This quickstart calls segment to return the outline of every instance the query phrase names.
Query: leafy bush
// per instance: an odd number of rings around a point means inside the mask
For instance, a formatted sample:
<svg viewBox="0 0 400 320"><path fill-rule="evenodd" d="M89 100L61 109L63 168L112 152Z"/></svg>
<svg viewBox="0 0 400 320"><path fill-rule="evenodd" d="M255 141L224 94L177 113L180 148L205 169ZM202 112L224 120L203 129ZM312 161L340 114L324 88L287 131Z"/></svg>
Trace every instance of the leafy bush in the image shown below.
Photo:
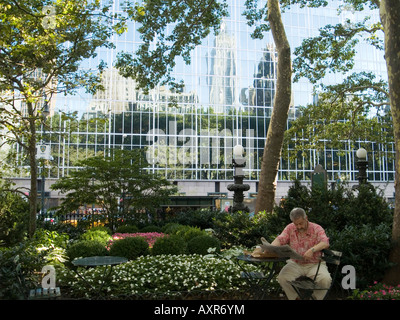
<svg viewBox="0 0 400 320"><path fill-rule="evenodd" d="M88 230L91 231L102 231L108 233L110 235L112 234L112 230L109 227L101 225L97 225L97 226L92 227Z"/></svg>
<svg viewBox="0 0 400 320"><path fill-rule="evenodd" d="M357 226L361 224L374 225L382 223L391 225L393 217L390 207L381 193L376 190L373 186L369 184L361 185L356 191L344 184L342 184L332 189L322 190L314 188L313 190L301 185L299 181L295 181L293 186L289 188L288 194L275 209L273 213L268 217L268 227L267 232L271 235L279 234L287 224L291 222L289 216L290 211L294 208L299 207L303 208L307 213L309 220L319 224L326 229L337 230L341 230L347 226L351 225Z"/></svg>
<svg viewBox="0 0 400 320"><path fill-rule="evenodd" d="M173 222L169 222L171 223L168 223L162 227L163 232L170 235L176 234L176 232L184 225L177 223Z"/></svg>
<svg viewBox="0 0 400 320"><path fill-rule="evenodd" d="M199 236L206 235L206 232L197 227L186 226L182 226L178 228L177 229L173 234L177 235L181 237L187 242L191 240L193 238Z"/></svg>
<svg viewBox="0 0 400 320"><path fill-rule="evenodd" d="M196 254L205 255L209 253L208 250L210 248L214 248L216 249L216 253L219 253L221 246L220 241L214 237L206 235L203 235L192 238L187 244L187 247L188 253L192 254Z"/></svg>
<svg viewBox="0 0 400 320"><path fill-rule="evenodd" d="M168 219L169 223L174 222L182 225L186 225L203 229L213 228L214 224L214 220L218 220L220 216L225 215L222 212L208 209L200 209L196 210L186 211L177 212L173 218Z"/></svg>
<svg viewBox="0 0 400 320"><path fill-rule="evenodd" d="M9 248L0 248L0 300L5 299L9 300L20 299L26 299L29 289L35 288L39 280L38 270L39 272L44 264L44 253L36 250L35 246L31 242L25 241L19 245Z"/></svg>
<svg viewBox="0 0 400 320"><path fill-rule="evenodd" d="M153 247L151 251L153 255L161 255L168 254L175 255L184 254L186 251L186 243L183 238L177 235L173 235L169 236L166 236L162 238L158 238L154 243Z"/></svg>
<svg viewBox="0 0 400 320"><path fill-rule="evenodd" d="M68 244L69 238L68 234L64 233L59 233L55 231L51 231L43 229L37 229L32 239L29 241L30 245L43 255L43 260L45 264L60 265L66 261L66 249Z"/></svg>
<svg viewBox="0 0 400 320"><path fill-rule="evenodd" d="M213 229L217 238L221 241L221 245L225 248L230 248L233 246L242 246L250 248L261 243L259 238L265 237L267 228L267 215L261 213L254 217L250 216L250 214L246 212L239 212L225 213L219 220L215 220Z"/></svg>
<svg viewBox="0 0 400 320"><path fill-rule="evenodd" d="M0 242L3 242L5 246L13 246L17 244L23 240L27 233L27 229L29 218L29 203L20 196L16 194L6 191L0 190Z"/></svg>
<svg viewBox="0 0 400 320"><path fill-rule="evenodd" d="M139 232L139 228L135 225L122 225L117 228L115 233L135 233Z"/></svg>
<svg viewBox="0 0 400 320"><path fill-rule="evenodd" d="M148 225L140 229L140 232L144 233L151 232L162 232L162 228L158 226L152 225Z"/></svg>
<svg viewBox="0 0 400 320"><path fill-rule="evenodd" d="M29 290L37 287L40 282L42 267L48 263L57 267L63 266L65 259L65 249L67 245L68 235L64 234L60 234L54 231L45 230L41 229L37 229L32 239L27 239L23 241L18 245L12 247L0 249L0 299L26 299Z"/></svg>
<svg viewBox="0 0 400 320"><path fill-rule="evenodd" d="M80 237L81 240L86 240L95 241L99 242L105 246L112 238L106 230L98 229L89 229L89 230L82 234Z"/></svg>
<svg viewBox="0 0 400 320"><path fill-rule="evenodd" d="M114 277L124 281L114 281L106 284L106 289L110 298L127 297L139 294L153 294L162 293L163 295L172 294L177 291L182 292L224 290L237 290L247 283L240 275L241 269L232 261L221 258L197 255L169 255L151 256L142 256L142 257L114 267L113 272ZM86 286L83 286L79 278L74 277L74 275L66 269L59 273L58 280L61 286L68 286L69 290L72 291L75 297L85 297L90 298L92 288L88 290ZM87 270L82 270L84 278L94 285L97 290L98 282L102 276L102 270L99 268L92 268ZM249 270L256 270L256 266L248 265Z"/></svg>
<svg viewBox="0 0 400 320"><path fill-rule="evenodd" d="M141 237L126 237L126 238L115 241L111 246L109 253L112 256L119 256L124 257L130 260L134 260L140 256L149 254L149 245L145 239Z"/></svg>
<svg viewBox="0 0 400 320"><path fill-rule="evenodd" d="M86 232L87 230L77 225L76 226L69 223L59 222L57 223L51 224L47 224L45 225L45 229L51 231L55 231L59 233L60 234L68 234L70 240L79 240L82 234Z"/></svg>
<svg viewBox="0 0 400 320"><path fill-rule="evenodd" d="M274 212L268 216L266 224L266 236L271 239L277 236L290 221L289 214L294 207L301 207L306 210L309 220L319 224L325 229L330 241L331 248L343 252L342 260L344 265L348 264L356 267L357 277L357 286L362 287L374 280L380 281L385 271L390 265L388 258L391 244L392 212L383 195L369 184L362 185L355 190L343 184L327 190L309 189L301 185L299 181L295 181L294 185L290 188L287 196L281 202L280 206L275 208Z"/></svg>
<svg viewBox="0 0 400 320"><path fill-rule="evenodd" d="M110 247L112 246L113 242L117 240L122 239L129 237L141 237L145 239L148 244L150 248L152 247L157 238L164 237L165 235L164 233L152 232L142 233L139 232L135 233L117 233L113 234L112 239L112 241L109 241L107 246Z"/></svg>
<svg viewBox="0 0 400 320"><path fill-rule="evenodd" d="M382 279L385 272L390 265L389 260L388 261L391 244L391 229L387 224L381 223L375 227L370 225L348 226L341 230L325 230L330 239L331 249L341 251L343 255L341 260L343 265L351 265L355 267L357 283L357 288L363 288L374 279Z"/></svg>
<svg viewBox="0 0 400 320"><path fill-rule="evenodd" d="M76 258L81 257L100 256L104 256L108 255L108 251L107 250L103 244L97 241L91 240L80 240L70 245L67 249L67 255L70 261L74 260Z"/></svg>

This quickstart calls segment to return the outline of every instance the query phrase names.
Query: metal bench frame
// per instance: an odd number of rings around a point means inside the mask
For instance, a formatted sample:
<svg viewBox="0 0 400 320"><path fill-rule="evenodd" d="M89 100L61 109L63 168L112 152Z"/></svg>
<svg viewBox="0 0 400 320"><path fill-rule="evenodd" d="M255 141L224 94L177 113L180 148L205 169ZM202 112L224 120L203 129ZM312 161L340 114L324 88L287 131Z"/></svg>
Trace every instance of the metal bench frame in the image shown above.
<svg viewBox="0 0 400 320"><path fill-rule="evenodd" d="M341 252L327 249L323 249L322 252L322 256L318 265L316 273L313 279L309 277L303 276L299 277L292 281L290 283L298 295L301 300L314 300L313 294L314 290L327 290L327 291L324 297L324 301L326 299L335 281L342 254ZM327 288L319 286L315 281L319 271L320 265L323 260L328 264L334 265L334 269L331 274L332 280L330 286Z"/></svg>

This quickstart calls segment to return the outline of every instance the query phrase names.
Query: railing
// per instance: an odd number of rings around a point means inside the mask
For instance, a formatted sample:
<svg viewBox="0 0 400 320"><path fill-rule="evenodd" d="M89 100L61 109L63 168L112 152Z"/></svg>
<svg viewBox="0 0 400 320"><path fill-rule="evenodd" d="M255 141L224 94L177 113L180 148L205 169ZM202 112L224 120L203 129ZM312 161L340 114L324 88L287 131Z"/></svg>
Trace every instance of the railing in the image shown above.
<svg viewBox="0 0 400 320"><path fill-rule="evenodd" d="M92 226L104 225L107 220L106 216L101 212L76 212L65 214L59 214L52 211L47 211L49 212L37 214L37 218L39 222L40 221L51 224L56 223L68 223L76 226L78 223L82 224L86 224Z"/></svg>

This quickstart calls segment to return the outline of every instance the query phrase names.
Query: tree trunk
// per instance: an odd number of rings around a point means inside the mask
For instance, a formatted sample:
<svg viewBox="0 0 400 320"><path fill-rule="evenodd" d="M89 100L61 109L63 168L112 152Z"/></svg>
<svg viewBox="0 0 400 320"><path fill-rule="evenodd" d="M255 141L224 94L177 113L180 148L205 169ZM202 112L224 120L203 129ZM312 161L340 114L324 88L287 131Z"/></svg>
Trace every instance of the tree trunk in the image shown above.
<svg viewBox="0 0 400 320"><path fill-rule="evenodd" d="M393 220L392 239L392 247L389 260L397 265L388 270L384 278L384 282L388 284L395 285L400 284L400 144L400 61L399 57L400 49L400 0L381 0L380 7L380 14L385 36L385 56L388 73L389 93L391 110L393 121L395 146L396 150L395 171L395 208Z"/></svg>
<svg viewBox="0 0 400 320"><path fill-rule="evenodd" d="M255 209L256 214L262 211L271 212L274 206L276 186L276 179L279 167L283 142L291 99L291 83L292 71L290 45L287 39L281 16L280 8L278 0L268 0L268 18L273 36L278 55L277 77L276 90L271 119L268 130L262 161L258 192Z"/></svg>
<svg viewBox="0 0 400 320"><path fill-rule="evenodd" d="M29 201L30 205L29 226L28 235L31 239L35 233L36 227L37 201L38 196L37 187L37 167L36 152L37 154L36 145L36 124L34 112L32 103L28 101L27 105L29 117L29 126L30 130L29 141L27 145L28 151L27 149L29 159L30 167L31 180L30 181L31 186L30 187Z"/></svg>

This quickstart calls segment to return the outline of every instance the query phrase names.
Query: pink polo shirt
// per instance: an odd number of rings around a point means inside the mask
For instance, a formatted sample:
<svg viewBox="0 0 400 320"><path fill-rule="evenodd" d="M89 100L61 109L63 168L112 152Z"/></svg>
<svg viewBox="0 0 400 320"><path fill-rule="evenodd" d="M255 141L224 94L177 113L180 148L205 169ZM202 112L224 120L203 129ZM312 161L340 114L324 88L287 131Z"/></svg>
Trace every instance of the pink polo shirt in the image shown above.
<svg viewBox="0 0 400 320"><path fill-rule="evenodd" d="M329 244L329 239L326 235L325 230L319 225L308 221L308 227L307 231L302 234L298 232L296 227L293 222L287 226L277 238L279 239L281 245L287 244L294 250L298 253L303 256L306 251L312 247L316 245L322 241ZM321 252L315 252L313 259L304 261L298 260L293 260L301 264L312 263L318 263L318 259L321 255Z"/></svg>

